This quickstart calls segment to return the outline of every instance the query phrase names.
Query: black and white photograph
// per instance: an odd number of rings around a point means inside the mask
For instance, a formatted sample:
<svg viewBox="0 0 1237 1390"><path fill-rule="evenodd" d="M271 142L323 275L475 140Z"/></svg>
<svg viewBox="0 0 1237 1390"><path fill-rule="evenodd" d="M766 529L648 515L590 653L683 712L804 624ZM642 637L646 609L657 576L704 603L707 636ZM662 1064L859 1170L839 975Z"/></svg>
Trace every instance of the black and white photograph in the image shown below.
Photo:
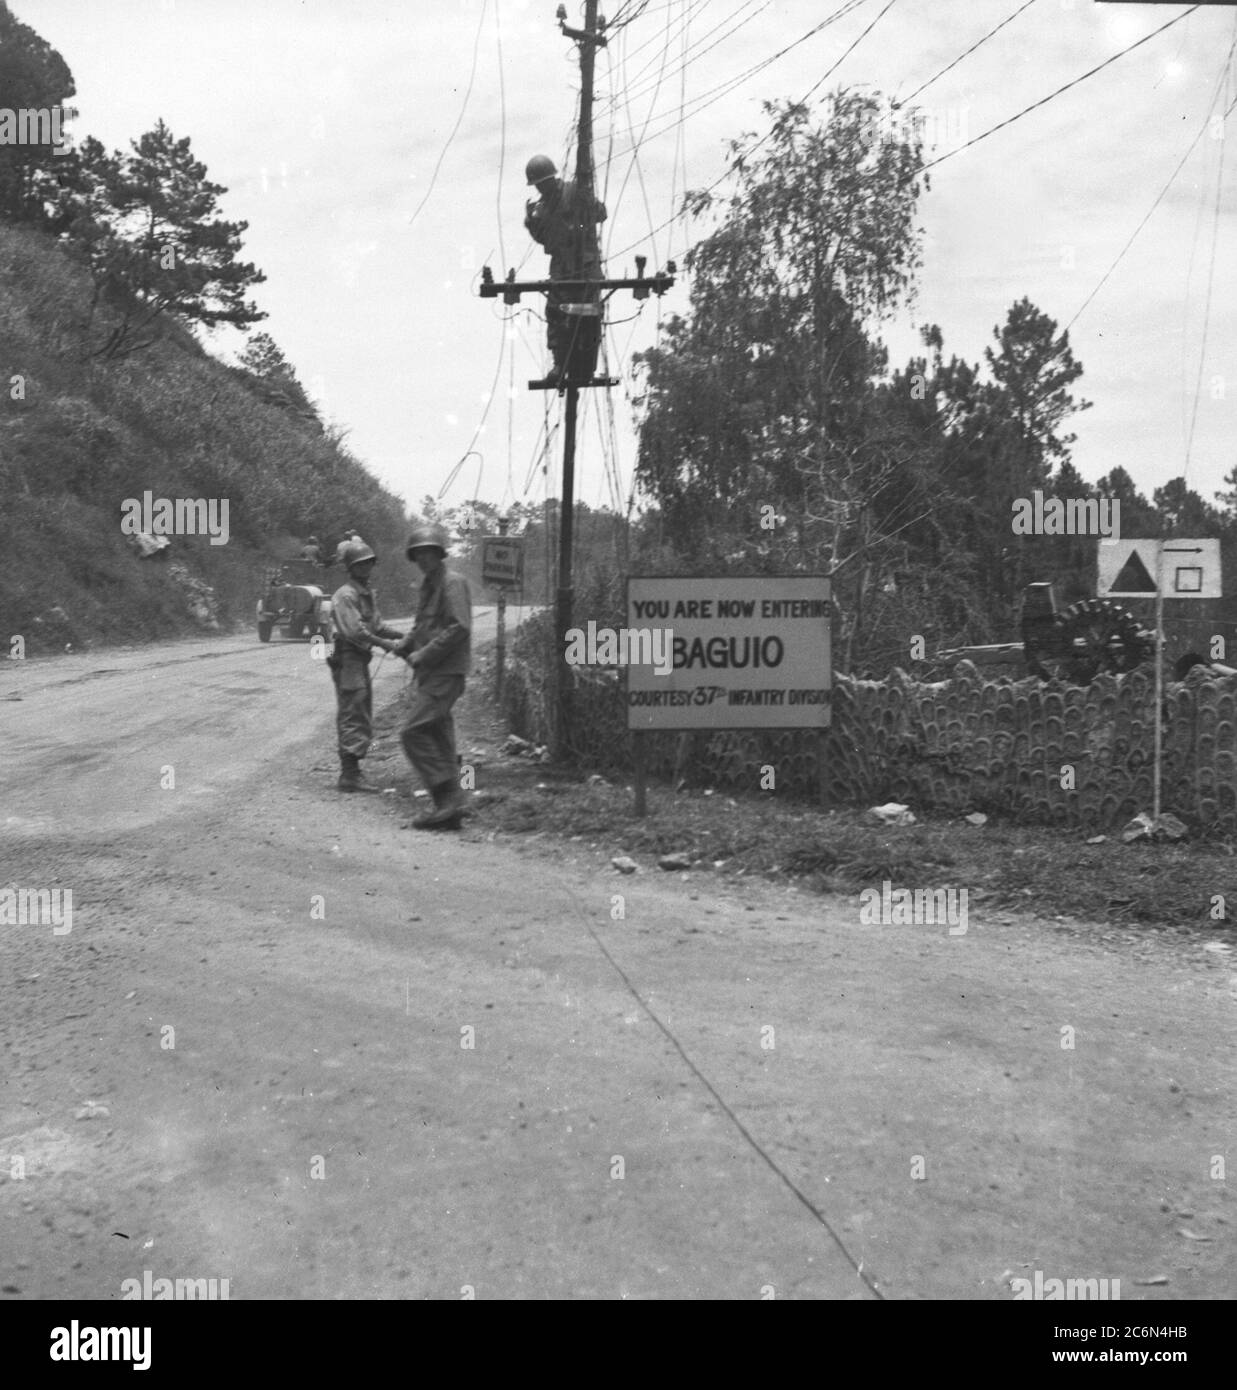
<svg viewBox="0 0 1237 1390"><path fill-rule="evenodd" d="M1201 1365L1236 1282L1237 1068L1237 0L0 0L0 1322L35 1371L69 1361L204 1374L242 1311L153 1309L156 1302L265 1308L243 1326L314 1368L312 1303L379 1336L394 1301L902 1303L839 1320L842 1340L929 1328L1045 1375L1076 1362Z"/></svg>

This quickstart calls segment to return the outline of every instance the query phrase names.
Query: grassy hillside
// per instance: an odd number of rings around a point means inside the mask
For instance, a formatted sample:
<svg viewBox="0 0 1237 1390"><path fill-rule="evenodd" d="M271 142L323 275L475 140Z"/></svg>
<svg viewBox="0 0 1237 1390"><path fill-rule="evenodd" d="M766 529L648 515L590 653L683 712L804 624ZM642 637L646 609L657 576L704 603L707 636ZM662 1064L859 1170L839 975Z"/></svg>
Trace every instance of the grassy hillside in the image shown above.
<svg viewBox="0 0 1237 1390"><path fill-rule="evenodd" d="M48 235L0 223L0 501L6 534L0 549L0 643L21 633L31 654L100 642L159 639L203 630L212 608L219 625L250 624L265 570L297 552L310 531L332 545L343 528L354 524L388 562L379 572L386 611L398 611L411 596L411 572L401 555L406 526L403 506L309 416L257 378L216 361L180 326L170 321L153 347L110 363L89 355L109 327L108 306L91 307L90 277ZM230 541L215 547L206 536L173 537L172 564L138 559L121 528L123 504L150 491L154 497L228 500ZM201 602L202 584L214 591L205 609Z"/></svg>

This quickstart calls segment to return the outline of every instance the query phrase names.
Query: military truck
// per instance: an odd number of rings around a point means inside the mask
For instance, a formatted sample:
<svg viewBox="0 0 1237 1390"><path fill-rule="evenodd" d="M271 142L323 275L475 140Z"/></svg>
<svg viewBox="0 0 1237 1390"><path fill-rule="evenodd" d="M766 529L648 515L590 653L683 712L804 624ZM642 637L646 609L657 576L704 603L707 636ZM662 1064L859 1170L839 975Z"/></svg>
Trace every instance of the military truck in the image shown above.
<svg viewBox="0 0 1237 1390"><path fill-rule="evenodd" d="M326 568L311 559L288 560L281 568L268 572L266 590L257 602L257 630L259 641L268 642L276 628L292 639L309 638L318 635L329 641L332 636L331 601Z"/></svg>

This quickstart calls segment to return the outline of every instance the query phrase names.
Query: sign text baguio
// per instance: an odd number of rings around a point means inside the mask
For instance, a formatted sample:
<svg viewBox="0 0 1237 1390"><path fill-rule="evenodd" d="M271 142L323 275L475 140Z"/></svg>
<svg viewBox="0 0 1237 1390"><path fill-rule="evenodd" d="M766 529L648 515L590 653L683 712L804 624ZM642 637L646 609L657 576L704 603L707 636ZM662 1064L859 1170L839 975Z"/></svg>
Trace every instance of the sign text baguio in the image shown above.
<svg viewBox="0 0 1237 1390"><path fill-rule="evenodd" d="M831 673L830 630L831 602L830 581L821 575L780 577L722 578L631 577L628 581L628 621L630 628L672 628L670 671L661 673L650 664L627 667L628 727L632 730L827 727L830 721Z"/></svg>

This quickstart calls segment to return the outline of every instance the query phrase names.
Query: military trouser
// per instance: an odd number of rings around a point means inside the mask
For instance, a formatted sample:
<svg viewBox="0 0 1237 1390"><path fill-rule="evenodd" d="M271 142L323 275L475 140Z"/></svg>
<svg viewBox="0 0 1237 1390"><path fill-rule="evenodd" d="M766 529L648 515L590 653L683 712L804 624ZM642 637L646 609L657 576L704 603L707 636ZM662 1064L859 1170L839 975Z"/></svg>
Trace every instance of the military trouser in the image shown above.
<svg viewBox="0 0 1237 1390"><path fill-rule="evenodd" d="M595 373L600 344L600 320L589 316L570 315L562 311L561 304L572 302L575 297L572 292L551 290L547 296L546 310L547 344L553 357L555 370L562 376L568 375L578 380L589 380Z"/></svg>
<svg viewBox="0 0 1237 1390"><path fill-rule="evenodd" d="M330 663L337 696L337 732L339 752L363 759L369 751L373 731L372 720L372 685L367 664L358 657L346 653L341 659L338 667Z"/></svg>
<svg viewBox="0 0 1237 1390"><path fill-rule="evenodd" d="M430 673L418 679L411 711L402 731L401 740L405 753L430 791L449 783L453 788L458 786L458 764L452 708L465 687L465 676Z"/></svg>

